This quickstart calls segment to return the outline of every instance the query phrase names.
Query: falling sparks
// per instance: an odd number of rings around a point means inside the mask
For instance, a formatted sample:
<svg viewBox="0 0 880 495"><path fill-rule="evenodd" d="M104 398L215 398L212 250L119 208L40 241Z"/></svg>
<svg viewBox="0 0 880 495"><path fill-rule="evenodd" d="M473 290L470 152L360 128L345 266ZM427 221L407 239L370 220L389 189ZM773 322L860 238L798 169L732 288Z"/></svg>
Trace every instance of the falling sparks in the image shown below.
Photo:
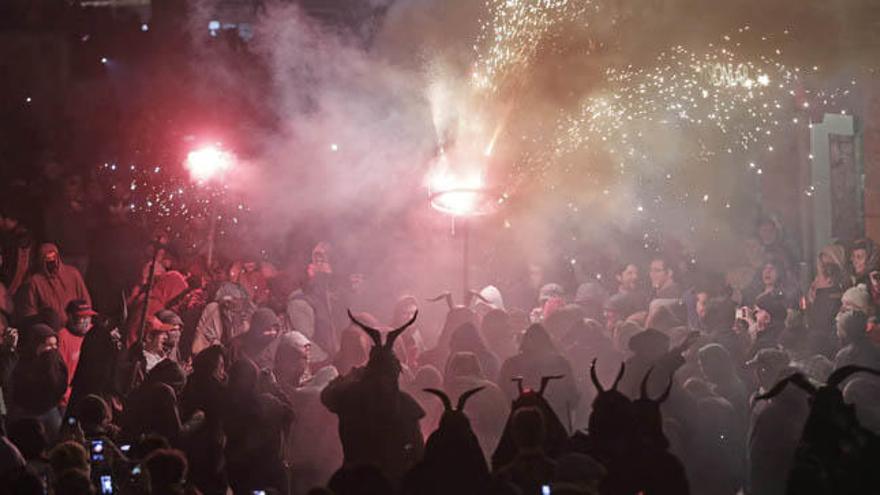
<svg viewBox="0 0 880 495"><path fill-rule="evenodd" d="M510 86L516 86L533 61L540 48L541 44L553 31L557 25L583 18L593 5L590 1L578 0L490 0L490 14L488 19L481 24L481 36L475 47L478 59L472 75L472 81L477 88L498 94Z"/></svg>

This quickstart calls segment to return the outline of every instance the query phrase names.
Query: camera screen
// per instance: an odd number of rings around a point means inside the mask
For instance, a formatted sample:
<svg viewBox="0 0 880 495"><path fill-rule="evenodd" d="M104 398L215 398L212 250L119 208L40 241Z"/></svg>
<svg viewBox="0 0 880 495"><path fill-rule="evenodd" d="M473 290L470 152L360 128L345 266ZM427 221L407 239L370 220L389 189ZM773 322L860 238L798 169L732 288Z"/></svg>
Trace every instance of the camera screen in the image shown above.
<svg viewBox="0 0 880 495"><path fill-rule="evenodd" d="M91 443L91 457L94 462L100 461L104 461L104 446L102 440L93 440Z"/></svg>

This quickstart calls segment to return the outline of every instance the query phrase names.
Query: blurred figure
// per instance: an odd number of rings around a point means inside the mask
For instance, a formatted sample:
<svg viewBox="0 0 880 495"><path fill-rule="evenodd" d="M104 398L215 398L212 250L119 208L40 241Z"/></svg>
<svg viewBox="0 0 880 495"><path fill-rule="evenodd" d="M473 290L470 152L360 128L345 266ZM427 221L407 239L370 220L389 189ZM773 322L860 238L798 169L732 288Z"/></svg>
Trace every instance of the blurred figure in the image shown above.
<svg viewBox="0 0 880 495"><path fill-rule="evenodd" d="M469 399L467 413L472 429L478 440L484 455L488 457L495 448L501 435L509 408L506 397L499 387L485 376L477 356L469 352L459 352L451 356L445 372L443 388L450 397L458 397L466 391L479 387L483 387L482 391Z"/></svg>
<svg viewBox="0 0 880 495"><path fill-rule="evenodd" d="M9 414L10 421L22 418L37 418L43 425L49 438L55 440L61 425L61 414L59 405L67 389L67 371L62 358L58 351L58 340L54 331L46 325L38 324L31 328L21 346L20 357L12 372L11 385L11 398Z"/></svg>
<svg viewBox="0 0 880 495"><path fill-rule="evenodd" d="M547 376L562 375L562 379L555 381L547 387L544 397L549 403L559 418L569 418L578 405L580 396L570 363L559 352L545 329L539 324L532 324L523 335L519 353L504 362L498 376L497 383L511 401L519 396L519 392L512 378L523 377L525 383L533 387L540 383L542 377Z"/></svg>
<svg viewBox="0 0 880 495"><path fill-rule="evenodd" d="M859 310L845 310L837 315L837 334L843 348L836 354L833 368L838 369L843 366L854 365L862 366L874 369L880 369L880 351L867 337L868 316Z"/></svg>
<svg viewBox="0 0 880 495"><path fill-rule="evenodd" d="M850 249L850 273L852 280L852 285L867 284L869 281L868 277L871 269L876 268L880 258L880 254L873 240L866 238L855 240Z"/></svg>
<svg viewBox="0 0 880 495"><path fill-rule="evenodd" d="M516 334L509 320L509 316L504 310L498 309L493 309L484 316L481 323L480 332L485 339L488 347L495 355L502 360L506 359L514 355L517 347Z"/></svg>
<svg viewBox="0 0 880 495"><path fill-rule="evenodd" d="M674 265L669 261L662 257L656 257L651 260L649 268L649 275L653 292L650 299L679 299L682 295L683 291L675 279L676 275Z"/></svg>
<svg viewBox="0 0 880 495"><path fill-rule="evenodd" d="M485 376L491 379L497 378L500 366L497 356L492 351L488 349L477 329L476 326L470 323L465 323L453 332L449 342L449 349L448 354L450 357L459 352L471 352L479 359L481 367ZM446 365L444 369L448 367L448 359Z"/></svg>
<svg viewBox="0 0 880 495"><path fill-rule="evenodd" d="M191 355L196 355L204 349L213 345L221 345L228 346L231 340L247 332L250 319L255 309L247 292L238 285L231 282L224 282L215 293L214 300L206 305L196 326L192 344Z"/></svg>
<svg viewBox="0 0 880 495"><path fill-rule="evenodd" d="M68 371L68 382L71 383L75 375L80 358L82 344L85 336L93 327L92 318L97 314L85 300L74 300L69 303L66 309L67 323L58 333L58 346L60 354ZM69 387L65 395L65 400L69 399L71 391Z"/></svg>
<svg viewBox="0 0 880 495"><path fill-rule="evenodd" d="M518 487L522 493L534 494L541 493L541 486L551 484L557 465L556 461L546 455L543 449L544 438L546 434L543 416L540 410L535 407L526 407L518 410L513 414L511 422L514 441L517 448L517 455L511 463L498 469L494 475L499 478Z"/></svg>

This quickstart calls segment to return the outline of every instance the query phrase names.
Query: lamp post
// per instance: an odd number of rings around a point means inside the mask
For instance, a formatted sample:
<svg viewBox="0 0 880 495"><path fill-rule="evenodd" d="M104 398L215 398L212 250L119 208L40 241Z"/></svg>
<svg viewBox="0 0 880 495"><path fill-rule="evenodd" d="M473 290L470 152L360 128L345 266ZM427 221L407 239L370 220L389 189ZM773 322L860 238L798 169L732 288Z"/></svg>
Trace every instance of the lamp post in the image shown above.
<svg viewBox="0 0 880 495"><path fill-rule="evenodd" d="M452 234L455 235L457 222L462 238L462 285L463 300L466 300L471 289L470 284L469 256L470 246L470 230L469 219L474 217L485 216L494 212L498 204L496 195L491 189L484 186L481 180L472 180L467 185L446 176L441 180L435 180L429 193L429 200L432 208L450 216L452 224Z"/></svg>
<svg viewBox="0 0 880 495"><path fill-rule="evenodd" d="M208 144L194 149L188 152L184 162L185 166L189 172L192 179L199 185L205 185L214 181L222 181L225 174L235 166L235 156L230 152L223 149L218 142L216 144ZM209 270L212 264L216 229L216 213L212 201L208 207L209 223L209 230L207 244L206 262Z"/></svg>

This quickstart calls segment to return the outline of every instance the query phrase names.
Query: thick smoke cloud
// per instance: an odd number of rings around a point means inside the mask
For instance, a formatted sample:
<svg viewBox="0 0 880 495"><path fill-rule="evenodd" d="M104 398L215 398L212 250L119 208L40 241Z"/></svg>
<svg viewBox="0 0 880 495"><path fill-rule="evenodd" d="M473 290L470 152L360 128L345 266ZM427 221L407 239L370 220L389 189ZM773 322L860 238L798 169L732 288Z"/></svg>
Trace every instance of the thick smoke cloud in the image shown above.
<svg viewBox="0 0 880 495"><path fill-rule="evenodd" d="M315 236L331 238L353 263L351 269L374 275L372 285L387 309L392 298L406 290L421 296L459 287L459 240L450 237L448 220L427 206L425 180L441 145L465 143L470 124L485 117L479 132L501 128L489 171L511 196L510 205L490 219L482 220L476 233L476 283L505 283L519 276L509 271L508 261L532 259L548 264L579 253L587 239L599 237L611 227L625 230L638 222L631 207L639 183L618 181L608 186L616 165L595 160L589 155L569 157L569 164L548 163L559 119L590 95L601 93L604 67L651 63L660 49L680 43L702 46L743 25L775 33L796 25L794 64L810 59L832 60L841 51L839 45L863 32L854 8L827 2L737 0L723 3L686 0L659 2L608 0L591 3L586 18L562 23L542 43L514 93L489 98L468 91L482 20L487 19L489 5L471 0L374 0L357 6L377 13L365 29L331 28L305 15L298 6L284 2L268 2L258 18L248 51L261 60L269 85L257 85L223 61L205 58L206 69L218 73L217 81L261 104L274 121L271 132L254 129L257 150L249 160L252 170L246 183L253 209L260 212L259 235L284 239L304 225L318 225ZM674 167L690 145L688 135L669 131L650 140L657 162ZM675 211L665 220L675 233L686 237L693 223L720 224L712 212ZM579 190L590 212L573 226L561 218L571 213L566 195ZM195 5L193 23L203 27L216 4L207 0ZM808 43L817 33L828 34L834 42ZM721 236L723 242L735 235L732 229ZM736 180L720 173L718 181Z"/></svg>

